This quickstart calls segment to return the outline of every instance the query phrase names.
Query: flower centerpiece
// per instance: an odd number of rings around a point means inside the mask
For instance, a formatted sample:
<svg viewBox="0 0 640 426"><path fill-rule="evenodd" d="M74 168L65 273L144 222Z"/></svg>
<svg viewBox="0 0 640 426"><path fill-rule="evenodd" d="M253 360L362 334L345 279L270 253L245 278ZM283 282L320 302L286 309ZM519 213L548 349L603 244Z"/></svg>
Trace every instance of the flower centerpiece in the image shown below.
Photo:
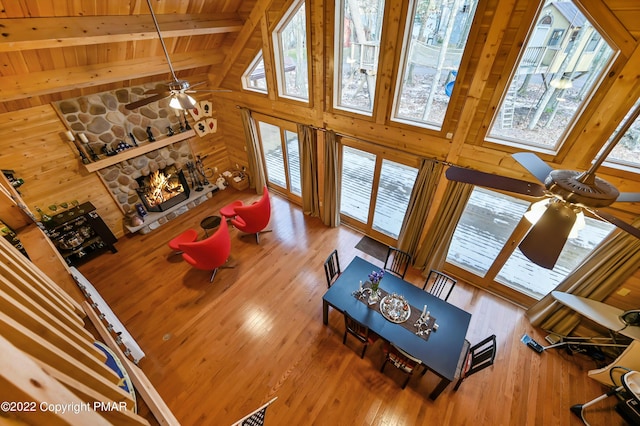
<svg viewBox="0 0 640 426"><path fill-rule="evenodd" d="M376 303L379 299L379 288L380 282L384 276L384 270L378 271L372 271L372 273L368 275L370 286L371 291L369 297L369 304Z"/></svg>

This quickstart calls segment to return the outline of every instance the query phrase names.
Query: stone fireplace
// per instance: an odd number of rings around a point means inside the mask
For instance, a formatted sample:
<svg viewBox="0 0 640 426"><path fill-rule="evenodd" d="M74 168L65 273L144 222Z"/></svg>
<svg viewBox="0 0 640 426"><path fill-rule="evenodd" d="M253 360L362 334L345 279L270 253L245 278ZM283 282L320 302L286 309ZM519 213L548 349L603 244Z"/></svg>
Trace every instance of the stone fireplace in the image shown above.
<svg viewBox="0 0 640 426"><path fill-rule="evenodd" d="M182 170L178 169L174 166L170 166L156 171L147 176L142 176L136 179L139 187L136 191L148 212L160 212L165 211L189 198L190 189Z"/></svg>
<svg viewBox="0 0 640 426"><path fill-rule="evenodd" d="M147 233L208 199L216 188L211 184L201 192L188 191L194 184L188 179L187 164L196 162L188 139L197 136L189 125L186 113L177 114L168 105L168 98L131 111L124 108L127 103L145 96L144 92L156 86L145 85L58 101L53 103L62 118L81 141L90 154L91 161L83 165L88 171L97 173L124 215L129 218L137 212L136 204L143 202L138 191L146 186L145 179L159 171L169 170L172 175L176 173L182 189L181 195L168 197L172 189L165 191L166 203L161 206L144 205L148 213L143 226L134 226L125 218L123 225L131 232Z"/></svg>
<svg viewBox="0 0 640 426"><path fill-rule="evenodd" d="M110 192L125 214L135 211L135 205L141 202L139 195L140 184L138 179L147 177L156 172L169 168L176 171L186 169L186 163L194 161L188 142L183 141L149 152L144 155L125 160L116 164L102 169L98 171ZM185 178L184 182L188 188L189 183Z"/></svg>

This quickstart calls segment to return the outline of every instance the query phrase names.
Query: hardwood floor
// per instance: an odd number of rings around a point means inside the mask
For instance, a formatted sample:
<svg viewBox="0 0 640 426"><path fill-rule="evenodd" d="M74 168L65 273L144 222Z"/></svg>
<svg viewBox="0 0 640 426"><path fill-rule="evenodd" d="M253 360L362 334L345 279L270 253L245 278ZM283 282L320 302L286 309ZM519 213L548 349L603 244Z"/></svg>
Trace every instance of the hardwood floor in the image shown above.
<svg viewBox="0 0 640 426"><path fill-rule="evenodd" d="M498 351L494 366L468 378L455 393L451 384L435 402L427 398L438 379L432 373L412 378L405 390L401 389L402 376L394 369L378 372L383 360L380 341L368 349L364 359L359 358L360 346L353 338L342 344L344 324L342 314L330 309L328 326L322 325L322 296L327 288L322 265L329 253L337 247L343 268L357 255L382 266L381 262L353 248L362 236L347 227L327 228L318 219L304 216L299 208L272 193L271 233L262 234L259 246L252 237L241 237L237 229L231 229L233 269L221 269L211 285L208 272L195 270L168 249L167 241L189 227L199 229L199 221L238 197L251 202L259 197L250 191L239 193L230 188L215 194L213 198L149 234L121 238L116 245L118 254L105 253L78 268L101 293L146 353L140 365L183 425L229 425L276 395L278 399L267 411L266 425L577 425L582 423L568 410L571 405L588 402L606 390L585 374L596 365L590 358L556 349L538 355L519 341L524 332L544 343L544 332L531 327L521 308L467 284L459 282L448 301L473 314L467 339L474 343L495 332L498 338ZM587 420L593 425L624 425L613 409L615 398L609 398L587 411ZM406 279L421 287L424 280L417 270L409 270Z"/></svg>

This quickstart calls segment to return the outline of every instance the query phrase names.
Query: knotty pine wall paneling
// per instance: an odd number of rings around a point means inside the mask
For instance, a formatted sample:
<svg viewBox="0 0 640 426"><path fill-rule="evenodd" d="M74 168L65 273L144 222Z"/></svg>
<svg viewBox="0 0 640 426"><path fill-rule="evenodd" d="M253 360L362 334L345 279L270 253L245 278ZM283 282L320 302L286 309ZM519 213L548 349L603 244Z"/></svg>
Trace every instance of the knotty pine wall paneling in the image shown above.
<svg viewBox="0 0 640 426"><path fill-rule="evenodd" d="M31 212L37 215L35 206L40 207L45 213L51 214L47 206L77 200L81 203L89 201L96 206L97 211L116 236L123 236L122 214L97 175L85 170L74 145L65 138L64 134L67 130L51 105L44 105L12 112L0 114L0 132L3 136L0 140L0 168L15 170L16 176L22 178L25 182L19 189L25 203Z"/></svg>

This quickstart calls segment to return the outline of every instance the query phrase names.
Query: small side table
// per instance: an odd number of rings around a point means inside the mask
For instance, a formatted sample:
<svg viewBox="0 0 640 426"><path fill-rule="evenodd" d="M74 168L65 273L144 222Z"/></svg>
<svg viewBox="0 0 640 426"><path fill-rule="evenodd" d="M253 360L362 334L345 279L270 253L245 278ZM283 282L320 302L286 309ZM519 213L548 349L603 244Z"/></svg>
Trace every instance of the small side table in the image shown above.
<svg viewBox="0 0 640 426"><path fill-rule="evenodd" d="M211 230L216 228L220 225L221 221L221 217L220 216L212 215L214 216L209 216L203 219L200 223L201 228L204 230L206 236L208 237L208 230Z"/></svg>

